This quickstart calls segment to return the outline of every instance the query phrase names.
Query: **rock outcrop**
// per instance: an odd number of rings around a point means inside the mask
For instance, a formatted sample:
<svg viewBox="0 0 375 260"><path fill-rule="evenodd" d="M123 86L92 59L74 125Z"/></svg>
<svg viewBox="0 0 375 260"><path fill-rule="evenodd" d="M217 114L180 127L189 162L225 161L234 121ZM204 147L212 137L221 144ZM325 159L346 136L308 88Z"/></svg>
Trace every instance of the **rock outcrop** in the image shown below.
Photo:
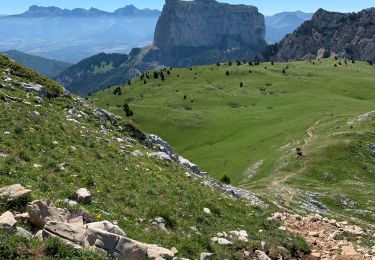
<svg viewBox="0 0 375 260"><path fill-rule="evenodd" d="M250 50L256 52L261 48L265 46L265 23L264 16L258 12L257 8L253 6L239 5L234 5L219 3L214 0L196 0L192 1L170 0L166 0L163 10L156 27L154 41L154 45L160 49L162 59L161 63L167 65L175 65L184 64L180 60L211 51L213 50L224 51L236 49ZM215 58L220 59L220 55Z"/></svg>
<svg viewBox="0 0 375 260"><path fill-rule="evenodd" d="M53 221L51 220L58 221L67 222L70 217L70 212L66 209L56 208L49 200L45 201L37 200L39 201L34 201L30 203L27 207L27 212L29 215L29 222L33 224L35 226L39 228L43 228L48 221Z"/></svg>
<svg viewBox="0 0 375 260"><path fill-rule="evenodd" d="M51 237L54 237L59 239L71 246L78 249L84 247L92 248L94 250L105 255L109 255L117 259L173 259L174 253L167 249L159 247L156 245L147 244L136 241L115 233L110 232L107 227L102 225L104 223L92 223L86 226L79 222L73 223L52 221L47 222L43 230L43 239Z"/></svg>
<svg viewBox="0 0 375 260"><path fill-rule="evenodd" d="M0 189L0 199L8 201L8 202L12 202L26 197L30 195L31 194L31 190L27 189L19 184L16 184L8 186L1 188Z"/></svg>
<svg viewBox="0 0 375 260"><path fill-rule="evenodd" d="M4 229L8 229L13 227L17 222L13 214L9 211L8 211L4 213L0 216L0 228Z"/></svg>
<svg viewBox="0 0 375 260"><path fill-rule="evenodd" d="M15 215L10 211L0 214L0 230L7 230L15 234L28 240L37 239L43 240L50 238L57 238L67 245L76 249L89 248L101 254L103 258L126 259L137 259L141 260L152 259L166 260L173 259L178 250L162 248L156 245L143 243L126 237L125 232L118 226L108 221L94 222L85 224L83 216L73 216L67 209L57 208L49 201L37 200L28 204L27 209L27 213L22 213ZM6 199L13 193L8 191L26 190L20 184L0 188L6 192ZM30 228L40 230L34 235L24 228L17 225L28 223ZM77 195L81 193L88 194L87 190L81 189L77 191ZM164 224L164 219L160 217L156 220ZM27 194L31 193L31 190L27 190Z"/></svg>
<svg viewBox="0 0 375 260"><path fill-rule="evenodd" d="M259 56L260 59L267 60L281 61L314 59L321 57L337 56L341 58L375 61L375 8L370 8L357 13L343 13L329 12L321 9L316 12L311 20L304 23L293 33L287 36L280 43L266 47Z"/></svg>

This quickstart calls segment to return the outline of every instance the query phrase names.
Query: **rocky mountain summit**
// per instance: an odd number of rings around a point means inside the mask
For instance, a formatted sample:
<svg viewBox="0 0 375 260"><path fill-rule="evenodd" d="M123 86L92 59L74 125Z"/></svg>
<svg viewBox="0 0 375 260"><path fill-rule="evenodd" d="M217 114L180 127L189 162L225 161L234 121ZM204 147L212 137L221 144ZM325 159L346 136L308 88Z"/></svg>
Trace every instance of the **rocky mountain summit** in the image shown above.
<svg viewBox="0 0 375 260"><path fill-rule="evenodd" d="M104 54L90 57L61 73L56 79L73 93L83 95L105 89L111 85L127 84L133 77L152 69L169 66L178 67L188 67L196 65L204 65L231 60L251 60L255 58L256 53L266 45L265 38L265 20L263 15L259 13L257 7L244 5L234 5L219 3L214 0L197 0L193 1L167 0L156 27L153 43L143 48L133 48L126 59L117 66L109 66L108 59ZM93 74L90 69L86 70L87 65L94 67L101 63L100 58L103 58L105 70L96 70ZM77 69L85 71L76 74Z"/></svg>
<svg viewBox="0 0 375 260"><path fill-rule="evenodd" d="M343 58L361 60L368 60L375 61L375 8L369 8L357 13L343 13L329 12L322 9L318 10L314 15L311 20L304 23L292 34L287 36L279 43L266 47L259 56L261 59L278 61L299 60L322 58L332 56L337 56Z"/></svg>
<svg viewBox="0 0 375 260"><path fill-rule="evenodd" d="M162 63L168 65L179 64L179 59L189 57L203 53L212 50L218 50L223 51L237 49L251 49L254 53L265 45L265 25L264 16L258 12L257 8L253 6L239 5L234 5L219 3L214 0L197 0L189 2L178 0L167 0L157 24L154 39L154 45L158 47L161 53Z"/></svg>

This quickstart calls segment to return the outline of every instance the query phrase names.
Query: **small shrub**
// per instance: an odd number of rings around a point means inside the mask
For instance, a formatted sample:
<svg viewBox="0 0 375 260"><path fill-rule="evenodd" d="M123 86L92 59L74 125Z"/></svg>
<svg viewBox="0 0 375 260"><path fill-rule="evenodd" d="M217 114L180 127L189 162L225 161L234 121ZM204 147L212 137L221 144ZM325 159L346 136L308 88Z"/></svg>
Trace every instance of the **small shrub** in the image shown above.
<svg viewBox="0 0 375 260"><path fill-rule="evenodd" d="M19 127L17 127L14 129L14 133L18 135L22 135L24 132L23 128Z"/></svg>
<svg viewBox="0 0 375 260"><path fill-rule="evenodd" d="M113 92L114 95L122 95L122 92L120 87L116 87Z"/></svg>
<svg viewBox="0 0 375 260"><path fill-rule="evenodd" d="M225 175L219 180L223 183L226 184L230 184L231 182L230 178L226 175Z"/></svg>
<svg viewBox="0 0 375 260"><path fill-rule="evenodd" d="M244 83L242 82L240 82L240 87L241 89L244 85Z"/></svg>
<svg viewBox="0 0 375 260"><path fill-rule="evenodd" d="M334 180L334 178L332 174L328 172L325 172L323 176L323 177L326 182L330 182Z"/></svg>
<svg viewBox="0 0 375 260"><path fill-rule="evenodd" d="M229 76L230 75L229 71L226 71L226 76Z"/></svg>

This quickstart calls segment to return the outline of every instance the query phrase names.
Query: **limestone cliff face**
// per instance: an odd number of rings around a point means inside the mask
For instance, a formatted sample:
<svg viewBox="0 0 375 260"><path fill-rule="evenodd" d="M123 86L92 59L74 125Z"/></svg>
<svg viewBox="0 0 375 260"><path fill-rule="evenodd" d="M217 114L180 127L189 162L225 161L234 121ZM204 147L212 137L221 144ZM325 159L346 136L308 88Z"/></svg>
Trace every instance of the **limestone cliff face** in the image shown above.
<svg viewBox="0 0 375 260"><path fill-rule="evenodd" d="M350 13L346 14L342 13L330 12L321 9L316 12L311 20L304 23L293 33L287 36L279 43L265 48L261 53L260 58L266 60L277 60L281 61L294 60L314 59L321 56L323 52L325 56L336 55L343 58L375 61L375 8L370 8L357 13Z"/></svg>
<svg viewBox="0 0 375 260"><path fill-rule="evenodd" d="M197 0L193 1L171 0L166 0L163 10L156 27L154 41L155 46L160 49L165 63L170 63L179 58L184 58L193 56L206 51L215 50L249 49L256 52L266 45L265 40L265 25L264 16L258 12L257 7L242 5L234 5L219 3L214 0Z"/></svg>

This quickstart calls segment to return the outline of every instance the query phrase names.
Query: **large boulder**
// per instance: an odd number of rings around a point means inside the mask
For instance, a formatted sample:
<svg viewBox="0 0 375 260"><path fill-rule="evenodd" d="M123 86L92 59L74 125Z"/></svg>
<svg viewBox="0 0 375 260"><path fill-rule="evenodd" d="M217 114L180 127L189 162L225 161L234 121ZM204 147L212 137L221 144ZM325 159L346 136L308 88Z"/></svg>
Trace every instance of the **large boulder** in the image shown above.
<svg viewBox="0 0 375 260"><path fill-rule="evenodd" d="M9 211L8 211L4 213L0 216L0 228L5 229L9 229L13 227L17 222L13 214Z"/></svg>
<svg viewBox="0 0 375 260"><path fill-rule="evenodd" d="M115 254L118 259L126 260L129 259L139 260L154 259L166 259L166 260L174 258L174 254L172 251L165 248L162 248L156 245L152 245L143 243L123 237L122 236L119 240L117 245L115 249L116 250Z"/></svg>
<svg viewBox="0 0 375 260"><path fill-rule="evenodd" d="M5 200L9 202L12 202L26 197L30 195L32 191L23 187L23 186L19 184L16 184L8 186L1 188L0 189L0 199Z"/></svg>
<svg viewBox="0 0 375 260"><path fill-rule="evenodd" d="M26 238L28 240L30 240L34 238L34 236L28 231L23 228L20 227L16 227L16 234L21 237Z"/></svg>
<svg viewBox="0 0 375 260"><path fill-rule="evenodd" d="M78 245L82 244L84 240L86 237L87 230L86 229L83 225L79 224L69 223L54 221L48 221L44 227L42 235L43 235L43 238L52 237L57 237L71 242Z"/></svg>
<svg viewBox="0 0 375 260"><path fill-rule="evenodd" d="M119 226L115 225L108 221L102 221L100 222L96 222L90 223L86 225L89 228L91 228L103 230L108 232L111 233L126 237L126 235L125 233Z"/></svg>
<svg viewBox="0 0 375 260"><path fill-rule="evenodd" d="M52 203L49 200L45 201L38 200L30 203L27 207L27 212L29 215L29 222L31 223L38 228L43 228L48 221L55 221L68 222L69 217L70 219L70 214L68 210L54 207Z"/></svg>
<svg viewBox="0 0 375 260"><path fill-rule="evenodd" d="M48 96L48 92L44 86L38 84L30 83L21 83L21 85L26 92L33 92L40 95L42 97L46 97Z"/></svg>
<svg viewBox="0 0 375 260"><path fill-rule="evenodd" d="M132 240L120 235L109 232L103 229L113 230L116 232L121 233L117 228L113 229L114 225L112 227L109 222L101 222L93 223L90 225L84 225L80 222L69 223L57 221L48 221L43 230L43 238L53 237L58 238L63 242L75 248L87 247L105 255L110 255L116 259L120 259L126 260L130 259L135 260L160 259L173 259L174 253L167 249L154 245L147 244Z"/></svg>
<svg viewBox="0 0 375 260"><path fill-rule="evenodd" d="M174 253L168 249L162 248L156 245L152 245L143 243L99 229L92 228L88 228L87 232L86 245L100 252L104 252L108 253L112 255L117 259L121 259L125 260L130 259L135 260L158 259L173 259Z"/></svg>

